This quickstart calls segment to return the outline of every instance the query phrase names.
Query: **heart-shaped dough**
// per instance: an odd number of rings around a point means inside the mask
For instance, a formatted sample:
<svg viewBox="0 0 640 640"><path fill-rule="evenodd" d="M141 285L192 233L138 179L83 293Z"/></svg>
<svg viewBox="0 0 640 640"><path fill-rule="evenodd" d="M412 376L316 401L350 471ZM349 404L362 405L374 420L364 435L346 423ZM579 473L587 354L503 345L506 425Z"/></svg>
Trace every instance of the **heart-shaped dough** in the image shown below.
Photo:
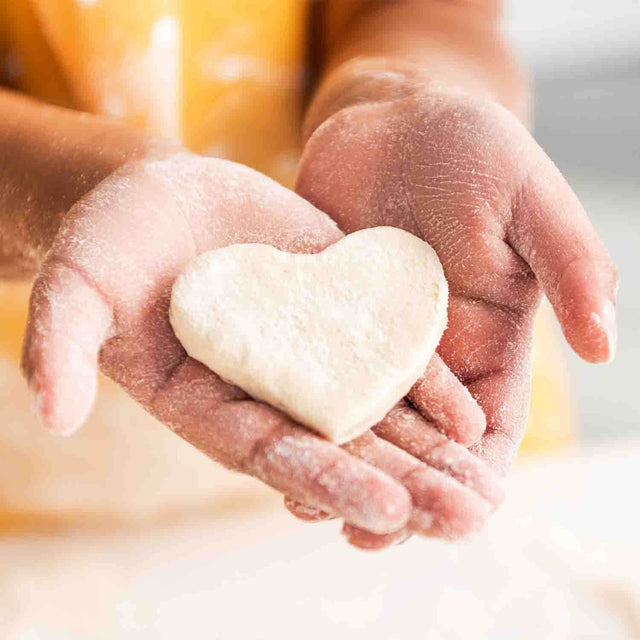
<svg viewBox="0 0 640 640"><path fill-rule="evenodd" d="M410 233L391 227L379 227L355 232L317 254L289 254L263 244L238 244L205 253L190 263L174 284L170 312L171 325L188 354L252 396L286 412L296 420L339 444L355 438L379 421L404 396L425 369L446 327L448 288L438 256L428 244Z"/></svg>

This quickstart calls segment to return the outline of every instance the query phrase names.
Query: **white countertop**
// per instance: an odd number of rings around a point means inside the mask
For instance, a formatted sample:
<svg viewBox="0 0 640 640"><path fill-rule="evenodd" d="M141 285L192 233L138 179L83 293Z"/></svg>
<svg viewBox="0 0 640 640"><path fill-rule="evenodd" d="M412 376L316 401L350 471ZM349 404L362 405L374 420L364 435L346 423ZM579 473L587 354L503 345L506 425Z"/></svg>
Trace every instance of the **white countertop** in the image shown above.
<svg viewBox="0 0 640 640"><path fill-rule="evenodd" d="M508 500L484 534L467 543L455 545L418 539L384 553L372 554L351 549L339 538L337 522L305 526L276 507L266 512L186 525L99 535L81 534L62 537L5 538L0 545L0 636L6 640L147 639L324 639L328 637L375 640L424 638L429 640L486 639L640 639L640 525L635 489L640 483L640 442L626 442L605 450L520 464L510 479Z"/></svg>

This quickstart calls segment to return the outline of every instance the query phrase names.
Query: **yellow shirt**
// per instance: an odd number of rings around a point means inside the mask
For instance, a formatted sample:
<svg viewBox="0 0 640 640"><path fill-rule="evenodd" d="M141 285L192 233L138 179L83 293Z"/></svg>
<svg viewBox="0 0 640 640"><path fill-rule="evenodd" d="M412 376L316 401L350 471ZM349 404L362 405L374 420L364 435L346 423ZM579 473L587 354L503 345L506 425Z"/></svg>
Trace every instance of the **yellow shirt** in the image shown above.
<svg viewBox="0 0 640 640"><path fill-rule="evenodd" d="M0 0L0 76L17 89L48 102L117 117L150 133L177 138L199 153L233 159L251 166L290 186L298 157L303 88L308 78L306 64L309 46L311 4L300 0L29 0ZM533 449L551 448L570 440L571 426L563 364L557 352L547 313L539 327L534 356L533 407L527 446ZM17 363L29 287L0 284L0 361ZM325 28L335 31L357 7L357 2L337 2L326 16ZM11 446L3 455L12 456ZM0 434L0 455L4 445Z"/></svg>

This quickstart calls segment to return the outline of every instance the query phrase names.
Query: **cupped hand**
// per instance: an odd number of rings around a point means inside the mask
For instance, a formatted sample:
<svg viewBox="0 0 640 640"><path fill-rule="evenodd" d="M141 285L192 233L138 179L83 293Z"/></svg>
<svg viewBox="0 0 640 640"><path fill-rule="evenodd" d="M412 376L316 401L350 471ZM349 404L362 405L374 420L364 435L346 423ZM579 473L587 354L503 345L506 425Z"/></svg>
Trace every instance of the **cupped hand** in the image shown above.
<svg viewBox="0 0 640 640"><path fill-rule="evenodd" d="M615 310L617 272L576 197L556 167L514 115L494 102L439 87L431 90L423 82L392 72L372 75L345 92L333 90L331 78L311 109L308 121L310 133L300 164L296 190L310 202L331 216L345 233L380 225L398 226L426 240L438 253L450 286L448 326L426 375L409 393L403 412L415 408L405 419L386 420L372 430L375 434L431 465L437 447L425 445L425 417L449 437L470 446L470 451L501 475L507 471L519 448L528 415L530 380L530 351L534 316L543 290L551 302L568 342L581 357L590 362L607 362L614 357L616 341ZM391 539L345 526L354 544L370 547L385 547ZM471 405L476 401L486 416L486 430ZM442 401L456 396L457 402Z"/></svg>
<svg viewBox="0 0 640 640"><path fill-rule="evenodd" d="M23 369L36 396L39 413L48 429L61 434L71 433L85 421L95 396L97 368L120 384L136 401L187 441L227 467L257 477L287 496L290 507L300 512L302 504L313 505L306 515L342 517L360 535L380 534L387 541L395 540L407 530L454 538L478 529L501 498L500 481L481 461L422 420L418 436L410 435L420 417L406 405L400 405L387 417L378 437L370 432L342 448L316 436L271 407L254 401L186 354L169 325L168 309L172 284L187 262L202 252L235 243L261 242L292 252L316 252L341 238L341 233L329 218L297 195L252 170L232 163L180 153L167 158L130 162L100 184L66 213L33 288L23 358ZM404 449L384 434L405 427L411 444ZM462 401L453 394L440 413L451 414ZM423 446L426 455L409 449Z"/></svg>
<svg viewBox="0 0 640 640"><path fill-rule="evenodd" d="M368 85L363 86L361 97L336 111L314 130L303 152L296 191L334 219L345 233L380 225L398 226L426 240L437 251L450 286L449 323L438 350L443 363L443 375L454 375L483 409L487 422L483 437L470 448L500 474L507 470L519 447L528 413L532 324L542 289L552 303L568 343L588 362L607 362L614 356L616 337L615 317L616 271L579 202L561 174L516 117L497 103L451 91L430 90L423 84L406 84L389 91L390 98L378 101L367 99ZM428 460L412 441L419 428L393 430L384 424L373 431L416 456ZM428 416L429 402L424 402L419 384L409 395L409 400ZM373 75L371 82L394 83L394 74L383 75L382 81Z"/></svg>

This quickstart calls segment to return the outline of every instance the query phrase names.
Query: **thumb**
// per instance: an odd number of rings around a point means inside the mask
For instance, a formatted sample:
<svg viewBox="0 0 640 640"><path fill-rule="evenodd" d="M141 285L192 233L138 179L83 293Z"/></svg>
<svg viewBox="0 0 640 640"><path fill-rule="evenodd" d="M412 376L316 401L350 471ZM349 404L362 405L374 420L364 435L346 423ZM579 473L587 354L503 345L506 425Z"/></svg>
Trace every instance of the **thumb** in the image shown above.
<svg viewBox="0 0 640 640"><path fill-rule="evenodd" d="M35 396L36 410L45 427L52 432L61 435L70 435L84 423L91 409L95 397L99 351L101 344L108 334L112 323L112 311L106 300L78 269L50 256L45 262L34 284L30 300L29 315L23 348L22 369Z"/></svg>

